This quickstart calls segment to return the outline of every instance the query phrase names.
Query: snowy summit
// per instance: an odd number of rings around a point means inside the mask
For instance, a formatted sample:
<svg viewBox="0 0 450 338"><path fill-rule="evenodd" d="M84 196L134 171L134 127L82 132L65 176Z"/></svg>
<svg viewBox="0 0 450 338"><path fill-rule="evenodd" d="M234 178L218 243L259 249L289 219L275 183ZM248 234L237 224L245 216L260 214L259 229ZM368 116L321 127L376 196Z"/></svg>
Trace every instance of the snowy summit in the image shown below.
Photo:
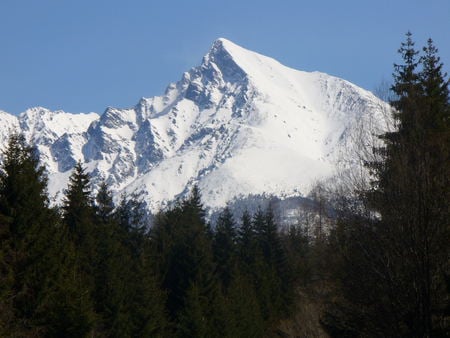
<svg viewBox="0 0 450 338"><path fill-rule="evenodd" d="M50 193L55 194L64 189L73 166L79 159L84 162L96 185L104 178L116 193L143 192L151 209L155 210L186 194L195 183L199 185L206 205L213 208L223 207L230 200L239 196L266 193L282 196L307 194L315 181L332 175L344 152L350 148L361 119L379 114L385 105L371 93L341 79L319 72L303 72L286 67L273 59L245 49L225 39L217 39L200 65L183 74L181 80L168 86L164 95L151 98L142 98L136 106L128 109L109 108L100 116L96 114L71 114L60 111L52 112L43 108L33 108L16 117L0 111L0 141L4 144L8 133L14 128L20 128L31 142L36 145L49 171Z"/></svg>

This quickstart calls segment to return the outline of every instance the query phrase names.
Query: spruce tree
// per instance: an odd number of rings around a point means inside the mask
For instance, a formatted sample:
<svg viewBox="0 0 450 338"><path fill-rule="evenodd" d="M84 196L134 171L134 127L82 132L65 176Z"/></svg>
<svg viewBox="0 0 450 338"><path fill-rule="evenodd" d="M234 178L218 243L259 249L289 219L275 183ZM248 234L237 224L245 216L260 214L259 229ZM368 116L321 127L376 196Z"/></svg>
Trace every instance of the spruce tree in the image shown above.
<svg viewBox="0 0 450 338"><path fill-rule="evenodd" d="M62 212L65 226L72 245L72 259L74 266L72 276L74 285L77 285L77 301L75 305L76 309L81 315L85 323L84 325L89 332L93 332L97 329L95 326L97 322L94 297L95 285L95 266L97 257L97 251L95 235L95 212L91 195L90 179L83 166L80 161L76 165L69 179L68 187L65 191L65 195L62 207Z"/></svg>
<svg viewBox="0 0 450 338"><path fill-rule="evenodd" d="M97 281L97 288L104 297L99 299L98 305L100 305L106 335L116 337L130 336L135 337L147 336L156 337L161 337L167 334L167 321L165 311L165 297L160 287L160 279L156 270L156 264L150 244L150 240L146 232L146 224L142 201L136 198L123 196L118 207L112 212L113 207L110 193L103 184L97 195L97 213L101 220L107 214L106 221L103 225L104 233L98 240L99 245L106 248L98 253L102 259L99 269L99 275L107 284Z"/></svg>
<svg viewBox="0 0 450 338"><path fill-rule="evenodd" d="M247 272L240 271L235 274L226 294L226 308L228 315L227 327L224 331L224 337L262 337L266 328L266 323L264 322L253 279Z"/></svg>
<svg viewBox="0 0 450 338"><path fill-rule="evenodd" d="M253 261L255 257L256 246L256 242L255 229L254 229L250 213L246 209L242 215L241 219L241 223L239 228L237 232L237 248L239 259L239 264L240 270L248 272Z"/></svg>
<svg viewBox="0 0 450 338"><path fill-rule="evenodd" d="M95 213L94 219L95 227L92 231L96 255L92 258L94 265L94 287L92 295L97 315L96 332L101 335L113 336L129 336L131 333L131 316L126 305L129 300L125 294L126 285L124 284L129 273L129 258L120 241L119 224L113 216L114 206L111 193L108 189L106 183L102 182L95 197L95 203L93 206Z"/></svg>
<svg viewBox="0 0 450 338"><path fill-rule="evenodd" d="M450 80L446 79L447 74L443 72L443 66L438 55L438 51L430 38L423 50L424 54L421 59L422 69L418 74L423 96L421 103L423 136L419 143L421 150L422 163L418 173L422 181L417 193L421 195L418 205L420 209L416 214L419 219L417 223L419 239L417 245L419 256L417 269L420 281L420 289L419 304L421 313L420 318L424 321L423 332L436 336L450 333L450 326L448 322L450 315L447 311L450 307L450 278L450 266L448 258L450 254L450 221L450 103L449 86Z"/></svg>
<svg viewBox="0 0 450 338"><path fill-rule="evenodd" d="M85 242L92 240L93 222L94 213L93 202L91 195L90 177L83 166L80 161L76 165L69 179L68 187L65 191L65 196L62 208L65 221L72 235L74 240L77 245L92 245Z"/></svg>
<svg viewBox="0 0 450 338"><path fill-rule="evenodd" d="M132 257L131 270L125 280L127 280L125 287L129 290L128 300L133 326L132 336L140 336L163 337L169 333L168 329L169 325L165 306L167 297L161 286L162 280L158 269L158 265L149 234L147 233L146 216L142 201L135 196L126 203L127 212L122 209L121 214L125 214L130 216L126 224L128 225L124 243L128 250L128 254ZM125 224L122 224L122 229L124 229Z"/></svg>
<svg viewBox="0 0 450 338"><path fill-rule="evenodd" d="M253 220L260 257L256 262L256 271L258 271L258 294L264 319L271 325L286 315L293 297L291 281L289 270L287 264L287 258L282 245L278 230L278 226L275 221L273 212L270 205L265 212L259 209L255 215Z"/></svg>
<svg viewBox="0 0 450 338"><path fill-rule="evenodd" d="M0 175L0 212L3 216L1 249L4 262L1 279L6 283L2 285L2 307L10 314L3 319L8 321L1 326L14 330L8 334L29 334L38 329L36 321L36 316L39 306L39 297L48 290L45 290L47 276L41 274L40 268L52 269L51 265L47 267L42 256L47 257L47 251L46 244L38 234L42 231L44 236L51 234L51 224L45 225L49 215L48 202L46 195L46 177L32 148L27 145L23 136L18 134L13 134L10 138L4 156L4 161Z"/></svg>
<svg viewBox="0 0 450 338"><path fill-rule="evenodd" d="M170 318L175 324L177 331L182 335L188 328L184 327L188 322L196 334L207 332L210 337L214 332L214 323L217 318L216 313L220 291L213 260L212 246L209 229L204 218L205 212L201 202L201 198L198 188L195 186L189 197L170 210L158 215L152 233L153 243L162 279L163 288L167 293L167 307Z"/></svg>
<svg viewBox="0 0 450 338"><path fill-rule="evenodd" d="M342 265L341 278L344 300L340 313L344 315L347 328L358 334L373 336L377 335L412 336L428 337L441 335L448 331L448 316L443 309L448 309L448 264L450 235L449 222L449 211L450 163L449 148L450 140L448 83L431 39L425 48L423 56L419 58L409 32L399 51L404 63L395 66L393 90L395 95L393 117L396 124L396 129L381 136L385 146L375 149L378 160L367 165L373 175L372 187L362 195L369 210L359 215L348 215L341 220L337 241L342 257L340 261ZM359 323L356 327L350 323Z"/></svg>
<svg viewBox="0 0 450 338"><path fill-rule="evenodd" d="M449 237L448 216L450 172L449 160L449 107L448 82L441 70L443 66L439 61L436 49L430 39L424 50L425 54L417 61L412 57L418 53L412 49L411 34L407 34L407 41L400 50L404 64L397 65L392 89L398 98L392 103L396 110L394 117L398 122L398 129L385 136L387 146L383 150L383 164L376 167L375 198L369 200L381 215L380 233L387 237L387 241L383 241L386 249L384 253L398 264L385 268L388 275L396 274L399 278L398 285L408 297L401 302L397 295L393 295L391 302L397 303L401 309L399 321L408 328L404 331L426 336L434 334L433 314L436 303L441 296L437 290L442 290L443 276L439 272L446 261L445 254L448 250Z"/></svg>
<svg viewBox="0 0 450 338"><path fill-rule="evenodd" d="M98 192L95 199L95 208L96 214L102 221L106 223L112 221L112 217L115 206L114 205L111 191L109 191L107 183L104 181L100 184Z"/></svg>
<svg viewBox="0 0 450 338"><path fill-rule="evenodd" d="M225 208L218 218L215 229L214 234L213 246L214 256L218 271L218 274L224 288L228 287L233 277L233 275L236 271L236 231L233 217L229 208Z"/></svg>
<svg viewBox="0 0 450 338"><path fill-rule="evenodd" d="M74 285L69 276L73 266L70 260L70 244L56 212L50 208L46 190L45 168L41 166L34 150L27 145L22 135L13 134L9 141L0 175L0 209L2 230L0 236L1 267L0 274L0 306L2 310L0 316L1 336L83 336L86 332L80 324L80 317L66 306L73 298Z"/></svg>

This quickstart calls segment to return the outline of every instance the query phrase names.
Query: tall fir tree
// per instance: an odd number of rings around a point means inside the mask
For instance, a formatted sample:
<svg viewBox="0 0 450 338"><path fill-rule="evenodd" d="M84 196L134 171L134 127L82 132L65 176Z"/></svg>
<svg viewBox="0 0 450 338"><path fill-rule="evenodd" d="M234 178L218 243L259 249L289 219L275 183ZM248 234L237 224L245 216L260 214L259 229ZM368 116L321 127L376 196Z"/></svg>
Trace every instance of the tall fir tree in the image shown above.
<svg viewBox="0 0 450 338"><path fill-rule="evenodd" d="M93 228L93 222L94 212L90 179L89 175L86 171L81 162L79 161L76 165L69 179L68 187L65 191L65 196L62 207L64 219L73 237L74 241L77 245L87 245L86 241L92 240L91 235Z"/></svg>
<svg viewBox="0 0 450 338"><path fill-rule="evenodd" d="M424 55L419 58L409 32L399 51L404 63L395 66L393 90L395 95L393 117L396 124L396 129L381 136L385 146L374 149L380 160L367 164L373 175L372 187L363 195L368 207L367 213L345 218L337 232L342 256L341 279L345 304L340 311L348 325L344 331L371 336L398 336L419 337L444 336L449 333L448 317L449 299L446 284L449 268L448 258L450 237L449 216L450 159L449 152L450 139L448 83L431 39L424 49Z"/></svg>
<svg viewBox="0 0 450 338"><path fill-rule="evenodd" d="M236 265L236 253L237 249L236 244L236 233L235 224L233 217L229 208L225 208L223 212L220 215L217 221L214 233L213 245L214 257L217 267L219 277L224 288L226 289L229 285L237 268Z"/></svg>
<svg viewBox="0 0 450 338"><path fill-rule="evenodd" d="M265 212L259 208L253 219L253 226L255 230L259 259L255 261L257 274L256 279L259 280L257 293L260 301L263 317L271 326L276 324L277 320L286 315L290 305L290 302L293 298L291 282L286 255L282 246L278 230L278 226L275 221L272 209L270 205Z"/></svg>
<svg viewBox="0 0 450 338"><path fill-rule="evenodd" d="M2 279L0 297L0 306L2 310L0 316L1 336L45 336L49 337L64 336L83 336L86 332L80 323L80 314L70 310L66 305L75 300L72 292L75 287L69 275L73 266L70 261L70 244L56 212L50 208L47 196L45 169L39 163L37 155L32 148L27 145L23 136L14 133L10 138L0 176L0 209L2 230L0 239L1 243L0 248L2 264L0 279Z"/></svg>
<svg viewBox="0 0 450 338"><path fill-rule="evenodd" d="M242 271L249 271L251 265L255 257L254 253L256 249L256 236L255 231L250 213L246 209L242 215L241 219L240 226L237 231L237 248L239 260L239 266Z"/></svg>
<svg viewBox="0 0 450 338"><path fill-rule="evenodd" d="M111 191L109 191L107 183L104 181L102 181L99 187L95 200L95 210L97 217L101 219L102 222L107 223L112 221L113 212L115 208Z"/></svg>
<svg viewBox="0 0 450 338"><path fill-rule="evenodd" d="M396 109L395 118L398 122L398 130L387 135L382 167L376 167L375 195L374 204L375 209L381 214L380 232L388 235L388 240L386 244L388 257L398 257L397 266L387 269L387 274L397 273L404 294L410 295L402 306L395 294L391 300L403 308L399 320L407 328L400 334L417 334L429 337L442 327L437 323L442 321L434 316L436 302L440 302L444 281L440 270L445 265L449 252L450 232L448 220L450 215L448 208L450 204L449 185L450 181L449 134L449 113L450 101L448 87L436 49L430 39L424 49L424 55L418 60L412 57L418 53L412 49L411 34L407 33L407 42L399 49L405 64L397 65L392 89L398 98L392 103Z"/></svg>
<svg viewBox="0 0 450 338"><path fill-rule="evenodd" d="M36 330L36 315L39 305L38 298L45 290L45 276L39 276L39 270L45 266L41 259L33 265L34 256L39 253L46 257L46 248L38 233L43 230L43 235L49 235L51 229L46 229L45 225L48 215L48 201L46 197L46 178L44 172L44 168L40 166L37 157L32 148L27 145L23 136L18 134L13 134L10 138L4 155L5 159L0 174L0 212L3 216L1 249L4 261L2 291L2 306L9 315L5 318L10 323L4 323L2 327L9 327L18 334L24 334L29 330Z"/></svg>
<svg viewBox="0 0 450 338"><path fill-rule="evenodd" d="M215 333L215 324L218 319L217 313L220 291L213 260L212 246L209 228L204 219L205 212L202 206L200 192L195 186L189 197L170 210L158 215L152 232L153 242L161 276L163 288L167 293L167 307L170 318L175 325L177 334L188 335L207 334L212 337Z"/></svg>
<svg viewBox="0 0 450 338"><path fill-rule="evenodd" d="M119 223L121 243L125 248L128 256L132 261L126 262L122 269L124 274L123 281L125 289L126 301L132 327L131 336L140 336L163 337L170 334L166 308L166 294L162 289L157 258L149 235L147 231L148 227L146 220L145 206L142 201L138 196L132 196L128 198L124 195L115 213L115 217Z"/></svg>
<svg viewBox="0 0 450 338"><path fill-rule="evenodd" d="M83 314L86 329L90 332L96 332L97 316L95 310L94 292L95 288L95 266L97 257L97 252L94 221L95 211L91 194L90 178L80 161L79 161L74 168L70 177L68 186L65 192L65 196L63 200L62 211L65 226L72 245L72 258L74 266L73 273L73 281L77 286L77 311Z"/></svg>

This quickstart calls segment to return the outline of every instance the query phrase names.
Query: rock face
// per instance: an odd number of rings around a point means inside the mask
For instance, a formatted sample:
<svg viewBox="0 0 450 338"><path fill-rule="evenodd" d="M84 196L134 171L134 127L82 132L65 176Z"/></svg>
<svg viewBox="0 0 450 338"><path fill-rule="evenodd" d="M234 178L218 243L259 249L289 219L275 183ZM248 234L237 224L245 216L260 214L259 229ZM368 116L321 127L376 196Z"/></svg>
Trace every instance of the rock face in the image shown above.
<svg viewBox="0 0 450 338"><path fill-rule="evenodd" d="M285 67L273 59L247 50L225 39L217 39L200 65L183 74L180 81L168 86L163 96L141 99L135 107L127 109L108 108L101 116L94 114L71 114L60 111L52 112L43 108L32 108L16 117L0 112L0 140L3 144L10 129L20 128L31 142L37 146L43 162L47 165L50 181L49 192L55 194L65 188L71 168L79 160L83 161L91 173L95 184L104 179L117 194L142 192L149 206L154 210L187 193L193 184L198 184L203 194L205 205L218 209L235 197L266 193L282 196L307 194L315 181L330 176L353 142L361 120L381 114L386 106L372 94L344 80L318 72L308 73Z"/></svg>

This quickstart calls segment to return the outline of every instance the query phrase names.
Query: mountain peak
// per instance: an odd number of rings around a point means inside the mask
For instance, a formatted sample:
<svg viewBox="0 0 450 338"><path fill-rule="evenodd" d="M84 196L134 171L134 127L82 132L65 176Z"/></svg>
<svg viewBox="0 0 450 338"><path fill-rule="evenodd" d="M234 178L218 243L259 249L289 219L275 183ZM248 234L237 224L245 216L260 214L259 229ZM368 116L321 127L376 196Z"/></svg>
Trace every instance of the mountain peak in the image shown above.
<svg viewBox="0 0 450 338"><path fill-rule="evenodd" d="M244 48L225 38L218 38L213 44L210 50L203 60L202 66L207 69L211 69L211 63L215 65L222 73L226 82L233 82L244 79L260 84L272 83L275 78L284 78L286 73L297 72L283 65L276 60L272 58Z"/></svg>
<svg viewBox="0 0 450 338"><path fill-rule="evenodd" d="M215 62L219 61L232 60L238 65L245 64L246 60L254 58L258 56L265 57L252 51L246 49L225 38L218 38L213 44L209 52L205 57L206 61L211 60Z"/></svg>
<svg viewBox="0 0 450 338"><path fill-rule="evenodd" d="M199 66L187 71L179 82L169 85L163 96L143 99L133 108L123 109L108 108L101 117L95 114L72 114L61 111L53 112L40 107L31 109L17 117L10 117L0 113L0 147L5 144L9 125L18 127L37 148L43 162L47 165L52 196L66 187L71 168L80 159L85 162L94 184L105 178L117 198L122 193L142 193L147 204L154 211L187 192L192 184L198 184L205 198L204 204L212 208L224 207L229 200L242 196L267 193L279 196L306 195L315 180L329 177L338 161L351 150L352 140L361 133L357 125L363 116L377 113L382 105L374 96L342 80L320 73L308 73L289 68L271 58L246 49L224 38L218 38Z"/></svg>
<svg viewBox="0 0 450 338"><path fill-rule="evenodd" d="M220 48L226 50L231 53L234 51L232 50L236 50L240 49L245 50L244 48L225 38L219 38L215 40L211 49L211 50L220 49ZM249 52L251 51L247 51L247 50L245 51Z"/></svg>
<svg viewBox="0 0 450 338"><path fill-rule="evenodd" d="M207 70L210 74L208 75L212 78L218 69L221 73L225 82L238 82L242 80L246 77L246 71L239 66L240 55L245 54L246 50L239 46L224 38L218 38L213 44L210 50L204 57L201 67L203 71Z"/></svg>

